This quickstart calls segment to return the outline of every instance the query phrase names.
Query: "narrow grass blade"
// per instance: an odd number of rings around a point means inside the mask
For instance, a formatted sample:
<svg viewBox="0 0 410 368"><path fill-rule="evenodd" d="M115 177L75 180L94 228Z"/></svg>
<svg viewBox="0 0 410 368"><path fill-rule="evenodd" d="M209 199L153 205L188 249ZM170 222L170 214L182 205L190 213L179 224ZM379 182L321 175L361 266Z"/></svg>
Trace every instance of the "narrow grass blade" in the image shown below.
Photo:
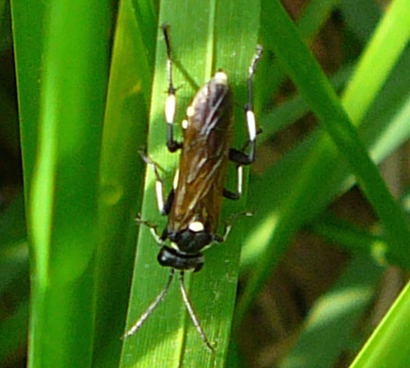
<svg viewBox="0 0 410 368"><path fill-rule="evenodd" d="M151 95L151 90L154 49L145 43L156 35L156 21L152 20L148 23L151 14L150 8L140 7L134 8L132 0L124 0L120 3L112 52L111 65L104 122L100 175L99 240L99 249L97 259L97 278L98 276L96 327L94 349L95 353L93 365L98 368L118 366L122 344L121 337L123 333L136 243L137 224L135 218L141 207L141 196L144 174L144 164L137 151L146 145L148 122L148 111ZM147 23L140 23L138 17L145 19Z"/></svg>
<svg viewBox="0 0 410 368"><path fill-rule="evenodd" d="M367 256L359 256L352 260L340 278L334 286L316 301L308 316L302 329L301 334L295 346L279 366L281 368L302 368L306 367L325 368L334 366L342 352L349 349L349 344L360 317L368 307L375 293L376 285L382 274L383 268L376 265Z"/></svg>
<svg viewBox="0 0 410 368"><path fill-rule="evenodd" d="M289 73L297 85L301 93L308 102L324 127L353 170L361 187L383 224L386 236L390 242L390 252L401 258L410 266L410 253L403 249L410 235L405 217L397 203L393 199L377 168L370 159L364 146L359 139L358 135L337 97L317 63L298 36L296 29L292 24L279 2L273 2L275 9L273 21L275 32L282 36L275 39L274 46L278 56L286 66ZM358 73L368 81L370 76L363 71L376 64L374 59L368 59L367 55L372 54L372 47L381 47L376 44L383 44L383 49L388 46L385 43L386 37L394 42L395 47L389 44L395 50L388 52L393 55L385 62L378 60L379 63L387 64L385 68L386 72L391 69L391 61L397 59L410 35L410 11L407 1L399 0L392 5L388 19L396 19L399 23L395 25L394 29L405 34L398 37L397 33L389 35L389 26L385 23L381 25L382 30L377 33L372 43L358 68L352 83L358 83L357 77ZM370 102L362 98L360 103L356 100L352 105L348 88L344 100L352 120L359 121L361 117L353 110L360 106L360 114ZM380 77L370 79L375 81L367 96L374 96L373 89L378 89L385 77L382 73Z"/></svg>
<svg viewBox="0 0 410 368"><path fill-rule="evenodd" d="M353 182L344 163L329 139L315 132L282 159L280 163L266 173L261 181L255 182L251 187L254 204L260 214L257 224L251 219L254 231L248 235L244 255L254 252L261 252L258 263L253 266L254 273L247 285L238 307L238 322L242 318L253 297L280 258L293 234L304 223L320 212L335 196L341 190L350 186ZM360 130L362 138L371 149L373 159L379 161L410 136L410 128L406 121L408 116L407 74L403 74L409 64L409 56L405 52L400 68L389 85L389 91L399 90L395 94L398 105L393 99L385 106L383 118L366 120ZM357 104L362 106L361 116L369 110L369 105L361 102L361 91L364 87L356 82L349 89L354 90ZM372 58L378 58L378 52L385 51L385 46L403 49L402 43L397 43L390 39L385 39L385 43L379 45L379 49L372 48ZM384 102L375 98L386 80L380 80L377 87L372 93L375 109ZM397 16L397 13L388 12L376 32L385 32L384 24L393 24L388 18ZM394 63L382 63L380 72L387 78L387 74L391 72ZM366 73L370 79L375 70L361 70L361 73ZM405 260L395 259L395 262L405 265ZM392 52L398 58L400 53ZM362 121L354 121L359 126ZM267 203L272 207L265 209ZM266 191L267 187L275 190Z"/></svg>
<svg viewBox="0 0 410 368"><path fill-rule="evenodd" d="M20 133L23 169L25 177L25 197L27 201L30 186L36 153L38 137L38 132L37 125L39 117L40 95L40 85L38 82L41 78L42 52L43 52L44 32L43 25L45 21L45 12L46 4L39 1L35 1L27 3L23 7L21 2L12 0L11 4L16 74L18 93ZM31 32L27 32L28 28Z"/></svg>
<svg viewBox="0 0 410 368"><path fill-rule="evenodd" d="M381 15L381 4L372 1L364 0L341 0L339 7L340 11L347 26L355 35L360 41L365 42L368 40L374 30Z"/></svg>
<svg viewBox="0 0 410 368"><path fill-rule="evenodd" d="M259 75L263 75L263 80L258 84L256 93L258 96L257 106L261 106L264 109L272 104L272 98L275 94L280 86L286 79L286 74L283 67L280 64L277 59L273 59L272 38L278 37L272 28L271 18L272 10L272 2L263 0L262 2L261 23L260 42L265 46L265 59L269 61L262 63L261 71ZM340 0L310 0L305 6L300 17L296 22L300 36L307 42L310 43L318 32ZM269 62L272 58L274 62Z"/></svg>
<svg viewBox="0 0 410 368"><path fill-rule="evenodd" d="M355 360L350 366L350 368L380 368L388 366L391 367L405 367L410 360L410 351L408 347L408 342L410 338L410 283L403 290L380 324L378 326L361 351Z"/></svg>
<svg viewBox="0 0 410 368"><path fill-rule="evenodd" d="M344 220L337 217L327 211L316 218L312 223L308 225L308 229L323 237L332 243L338 245L355 253L359 252L365 254L373 256L375 261L381 264L387 264L387 260L384 258L386 253L387 245L384 239L380 236L375 235L365 231Z"/></svg>
<svg viewBox="0 0 410 368"><path fill-rule="evenodd" d="M176 284L172 287L165 300L135 335L125 340L120 367L148 367L160 365L167 361L167 367L193 367L200 362L201 367L222 366L227 346L236 287L240 242L221 245L206 251L206 264L203 270L190 279L190 298L210 340L217 343L215 356L208 352L186 314ZM249 6L249 1L228 1L221 3L213 1L202 2L199 7L196 1L164 1L161 6L159 25L168 24L176 62L175 75L179 108L178 121L184 116L184 108L192 97L196 87L205 83L216 69L223 68L228 74L236 102L236 113L242 118L234 123L237 131L244 130L243 112L240 107L245 101L247 69L255 49L257 37L259 18L258 1ZM155 260L158 248L147 229L141 227L140 232L128 321L128 327L138 318L164 287L169 271L161 268ZM165 47L161 32L157 39L157 49L148 150L150 157L163 167L167 185L169 189L176 157L166 152L164 112L166 81ZM152 172L148 169L142 215L144 219L158 224L161 228L165 221L158 216L154 197Z"/></svg>
<svg viewBox="0 0 410 368"><path fill-rule="evenodd" d="M261 119L261 125L263 128L263 133L258 138L258 146L270 139L278 132L285 129L311 111L310 107L299 94L278 105L262 114ZM336 90L340 90L347 82L352 72L352 66L346 66L337 72L331 79L332 85Z"/></svg>

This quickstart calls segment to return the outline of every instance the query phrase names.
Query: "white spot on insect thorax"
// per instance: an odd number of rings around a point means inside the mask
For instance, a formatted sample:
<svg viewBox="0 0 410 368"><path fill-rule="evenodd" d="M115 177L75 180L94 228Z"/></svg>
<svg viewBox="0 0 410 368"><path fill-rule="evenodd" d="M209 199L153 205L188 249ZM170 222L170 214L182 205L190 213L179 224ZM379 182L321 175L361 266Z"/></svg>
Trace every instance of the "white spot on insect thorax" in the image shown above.
<svg viewBox="0 0 410 368"><path fill-rule="evenodd" d="M228 78L227 75L227 74L221 71L215 73L214 80L215 82L221 84L225 84L226 86Z"/></svg>
<svg viewBox="0 0 410 368"><path fill-rule="evenodd" d="M195 109L192 105L188 107L186 113L188 118L193 117L195 113Z"/></svg>
<svg viewBox="0 0 410 368"><path fill-rule="evenodd" d="M194 232L199 232L204 231L205 228L203 223L199 221L194 221L189 224L189 230L190 230Z"/></svg>
<svg viewBox="0 0 410 368"><path fill-rule="evenodd" d="M187 129L189 125L188 119L187 121L185 118L182 122L182 124L181 124L183 129Z"/></svg>

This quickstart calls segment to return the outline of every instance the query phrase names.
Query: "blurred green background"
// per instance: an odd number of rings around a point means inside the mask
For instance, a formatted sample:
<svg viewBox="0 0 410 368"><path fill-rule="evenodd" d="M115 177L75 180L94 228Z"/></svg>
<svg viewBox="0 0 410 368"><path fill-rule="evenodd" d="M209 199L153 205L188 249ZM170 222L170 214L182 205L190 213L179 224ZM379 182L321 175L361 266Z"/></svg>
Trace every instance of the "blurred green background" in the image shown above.
<svg viewBox="0 0 410 368"><path fill-rule="evenodd" d="M29 0L0 0L0 367L234 367L247 368L408 367L410 359L410 291L407 285L409 268L410 149L410 0L401 0L151 0ZM234 205L225 200L221 224L233 213L246 209L255 212L253 217L239 220L227 242L207 250L204 270L188 279L190 295L198 315L217 352L213 356L204 347L183 306L177 287L173 286L167 298L136 335L124 341L119 338L152 301L166 282L167 272L156 263L157 246L146 229L136 226L137 213L162 227L167 221L157 213L153 189L153 176L140 159L138 150L146 146L151 157L161 164L168 189L178 157L167 152L165 145L164 105L166 94L165 46L158 26L169 23L175 60L175 78L178 89L178 122L195 91L220 67L228 73L234 96L235 146L239 148L247 134L242 107L245 102L247 69L257 42L266 49L255 80L256 117L263 133L258 136L257 162L246 172L246 197ZM235 185L230 171L228 187Z"/></svg>

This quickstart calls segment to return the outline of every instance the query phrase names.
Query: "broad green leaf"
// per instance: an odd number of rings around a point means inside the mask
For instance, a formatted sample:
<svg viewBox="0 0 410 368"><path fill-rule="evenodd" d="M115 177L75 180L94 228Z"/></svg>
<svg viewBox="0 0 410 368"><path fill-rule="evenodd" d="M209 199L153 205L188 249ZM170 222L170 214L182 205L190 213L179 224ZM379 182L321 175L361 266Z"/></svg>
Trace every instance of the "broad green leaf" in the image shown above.
<svg viewBox="0 0 410 368"><path fill-rule="evenodd" d="M32 293L30 308L29 345L29 366L33 368L40 367L87 367L91 364L95 307L95 254L97 246L97 207L99 155L108 71L113 8L110 1L84 1L53 2L12 2L13 26L17 68L18 88L28 228L31 257Z"/></svg>

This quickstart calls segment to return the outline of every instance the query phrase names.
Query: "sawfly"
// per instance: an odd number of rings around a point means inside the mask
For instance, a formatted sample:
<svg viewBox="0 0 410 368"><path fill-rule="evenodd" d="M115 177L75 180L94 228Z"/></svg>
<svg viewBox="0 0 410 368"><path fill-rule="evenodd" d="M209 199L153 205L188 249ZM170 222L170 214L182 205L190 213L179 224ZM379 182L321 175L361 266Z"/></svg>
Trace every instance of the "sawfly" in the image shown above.
<svg viewBox="0 0 410 368"><path fill-rule="evenodd" d="M257 131L255 117L253 110L253 82L257 64L262 55L263 49L259 44L249 67L247 83L248 99L244 108L248 131L248 140L242 151L230 147L232 132L232 97L227 75L224 71L218 70L214 75L197 93L186 111L186 119L182 121L183 141L179 143L174 137L176 102L176 91L173 80L173 62L171 44L169 34L169 26L165 25L162 28L167 54L167 70L168 86L165 107L165 114L167 129L167 147L170 152L181 150L179 165L173 188L165 201L163 195L163 182L159 173L158 165L147 156L143 155L144 161L153 169L156 179L156 196L159 209L162 214L168 216L168 222L162 234L157 233L157 226L140 219L139 222L149 226L161 247L157 258L160 265L170 267L170 273L165 287L133 326L125 333L124 337L134 335L165 297L177 270L179 277L179 284L183 300L192 321L205 345L213 352L214 348L205 333L195 313L184 284L185 271L199 272L204 263L203 249L214 242L224 242L231 228L232 222L226 224L223 235L217 235L217 229L223 197L230 199L239 199L242 193L243 166L251 164L255 159L255 151ZM234 162L237 167L237 192L232 192L224 188L226 177L228 161ZM171 245L166 244L167 239Z"/></svg>

